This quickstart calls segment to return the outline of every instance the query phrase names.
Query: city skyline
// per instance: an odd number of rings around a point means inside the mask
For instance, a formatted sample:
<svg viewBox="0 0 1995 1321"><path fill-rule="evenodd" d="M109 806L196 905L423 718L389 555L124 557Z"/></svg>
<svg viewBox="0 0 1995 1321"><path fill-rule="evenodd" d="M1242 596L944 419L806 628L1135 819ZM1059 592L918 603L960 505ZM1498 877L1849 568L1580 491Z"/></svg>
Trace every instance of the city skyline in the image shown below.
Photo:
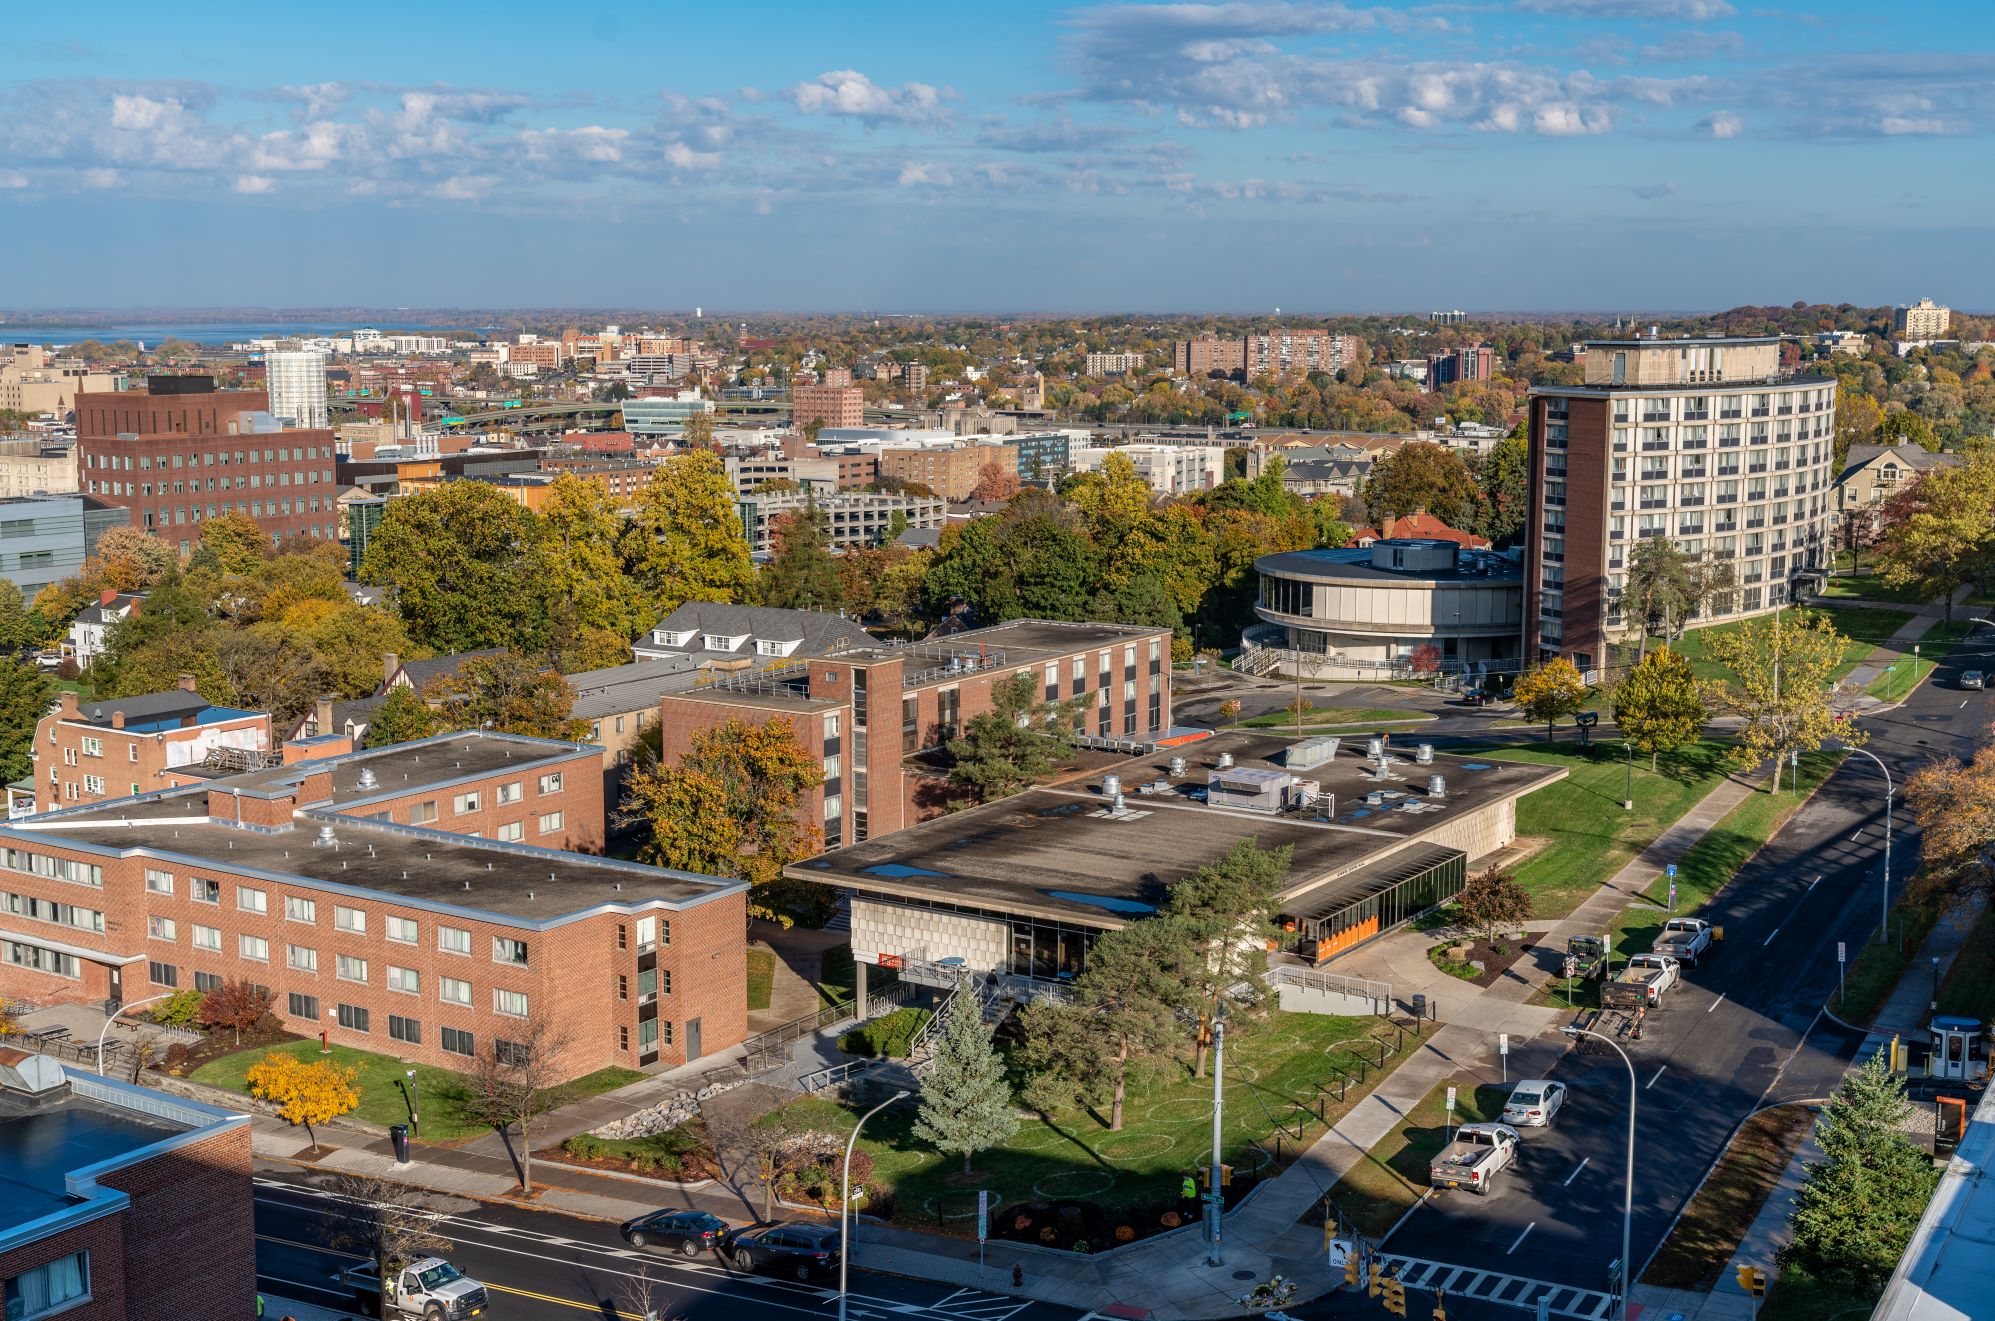
<svg viewBox="0 0 1995 1321"><path fill-rule="evenodd" d="M889 4L853 17L799 6L750 31L719 10L608 14L552 24L541 9L501 2L468 19L361 3L332 28L256 6L222 6L204 27L118 3L81 39L49 11L18 15L0 150L0 231L25 255L9 298L17 306L685 306L811 310L1160 310L1712 307L1803 298L1888 305L1927 294L1967 309L1995 302L1995 276L1955 258L1988 187L1951 163L1957 141L1986 138L1995 118L1995 19L1947 11L1944 32L1835 3L1795 13L1719 0L1518 0L1490 5L1024 4L1002 14ZM150 252L139 265L102 263L109 250Z"/></svg>

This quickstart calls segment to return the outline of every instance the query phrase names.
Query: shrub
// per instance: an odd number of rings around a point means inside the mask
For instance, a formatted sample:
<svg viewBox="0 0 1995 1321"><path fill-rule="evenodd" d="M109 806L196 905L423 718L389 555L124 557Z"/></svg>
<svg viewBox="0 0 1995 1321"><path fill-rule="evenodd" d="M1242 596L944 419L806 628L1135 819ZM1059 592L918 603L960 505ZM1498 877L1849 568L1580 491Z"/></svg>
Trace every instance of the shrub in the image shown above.
<svg viewBox="0 0 1995 1321"><path fill-rule="evenodd" d="M903 1058L908 1054L914 1037L931 1015L931 1010L913 1007L902 1007L880 1018L864 1024L842 1035L839 1040L840 1048L850 1054L872 1057Z"/></svg>
<svg viewBox="0 0 1995 1321"><path fill-rule="evenodd" d="M1117 1243L1127 1243L1133 1241L1136 1233L1130 1225L1119 1225L1114 1231L1114 1238Z"/></svg>
<svg viewBox="0 0 1995 1321"><path fill-rule="evenodd" d="M55 672L57 679L68 682L74 681L80 676L80 668L78 662L72 657L63 657L60 661Z"/></svg>
<svg viewBox="0 0 1995 1321"><path fill-rule="evenodd" d="M598 1159L604 1154L604 1145L601 1140L587 1134L582 1134L569 1138L564 1145L567 1152L578 1159Z"/></svg>
<svg viewBox="0 0 1995 1321"><path fill-rule="evenodd" d="M1177 1211L1166 1211L1160 1218L1161 1224L1166 1228L1177 1228L1184 1222Z"/></svg>
<svg viewBox="0 0 1995 1321"><path fill-rule="evenodd" d="M193 989L185 989L175 993L151 1007L149 1015L153 1022L166 1026L186 1028L194 1027L205 997L203 992Z"/></svg>

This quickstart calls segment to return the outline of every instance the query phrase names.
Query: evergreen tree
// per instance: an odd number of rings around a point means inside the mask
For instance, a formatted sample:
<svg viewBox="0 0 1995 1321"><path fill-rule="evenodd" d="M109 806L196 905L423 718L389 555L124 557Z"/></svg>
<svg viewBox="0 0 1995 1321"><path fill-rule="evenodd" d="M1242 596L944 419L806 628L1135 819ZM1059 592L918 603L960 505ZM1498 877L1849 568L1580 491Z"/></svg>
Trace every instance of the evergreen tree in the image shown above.
<svg viewBox="0 0 1995 1321"><path fill-rule="evenodd" d="M1197 1000L1195 1076L1203 1077L1214 1022L1221 1011L1249 1010L1260 1004L1269 942L1278 937L1274 922L1293 853L1289 846L1263 850L1250 840L1237 843L1218 860L1198 869L1173 886L1165 916L1173 920L1186 962L1185 981Z"/></svg>
<svg viewBox="0 0 1995 1321"><path fill-rule="evenodd" d="M1614 692L1614 718L1624 738L1635 747L1650 754L1653 771L1661 751L1673 751L1696 740L1708 714L1689 661L1664 646L1642 660Z"/></svg>
<svg viewBox="0 0 1995 1321"><path fill-rule="evenodd" d="M1049 774L1069 744L1074 709L1071 704L1039 703L1035 674L1016 674L992 685L992 709L969 719L961 736L948 742L951 785L979 802L1006 796Z"/></svg>
<svg viewBox="0 0 1995 1321"><path fill-rule="evenodd" d="M974 1153L1004 1144L1016 1133L1018 1125L1002 1060L993 1047L993 1033L971 988L966 985L952 998L927 1071L920 1080L920 1109L912 1132L944 1154L963 1156L963 1173L971 1174Z"/></svg>
<svg viewBox="0 0 1995 1321"><path fill-rule="evenodd" d="M436 716L413 689L399 685L390 691L375 710L366 730L365 745L371 749L428 737L438 731Z"/></svg>
<svg viewBox="0 0 1995 1321"><path fill-rule="evenodd" d="M1823 1110L1815 1134L1826 1159L1810 1165L1791 1218L1794 1234L1782 1260L1803 1265L1816 1275L1858 1291L1873 1291L1888 1279L1927 1206L1939 1177L1930 1160L1902 1131L1912 1112L1901 1080L1892 1074L1881 1052L1846 1077Z"/></svg>
<svg viewBox="0 0 1995 1321"><path fill-rule="evenodd" d="M830 520L814 501L807 501L804 507L778 518L773 530L774 552L770 562L760 575L761 598L766 605L784 608L834 612L844 604L843 585L837 564L830 551Z"/></svg>
<svg viewBox="0 0 1995 1321"><path fill-rule="evenodd" d="M1110 1131L1121 1130L1128 1077L1168 1047L1178 1034L1177 1009L1187 1006L1188 996L1175 922L1152 918L1101 935L1087 951L1087 966L1073 982L1073 1001L1039 1000L1021 1011L1021 1059L1031 1076L1026 1095L1044 1110L1078 1102L1108 1105Z"/></svg>
<svg viewBox="0 0 1995 1321"><path fill-rule="evenodd" d="M0 778L0 782L10 782L33 774L33 763L29 756L37 723L47 714L55 696L54 682L36 667L10 657L0 658Z"/></svg>

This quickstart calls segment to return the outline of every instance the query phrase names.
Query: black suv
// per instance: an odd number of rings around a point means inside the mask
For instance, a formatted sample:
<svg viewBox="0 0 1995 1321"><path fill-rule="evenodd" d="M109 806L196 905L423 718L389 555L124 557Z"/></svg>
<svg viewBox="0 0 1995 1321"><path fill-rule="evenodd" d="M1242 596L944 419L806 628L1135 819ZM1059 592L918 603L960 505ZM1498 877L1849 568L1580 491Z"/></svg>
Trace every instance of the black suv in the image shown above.
<svg viewBox="0 0 1995 1321"><path fill-rule="evenodd" d="M841 1243L836 1227L802 1222L783 1222L772 1225L737 1231L726 1240L734 1265L744 1271L762 1269L804 1280L833 1270L838 1266Z"/></svg>
<svg viewBox="0 0 1995 1321"><path fill-rule="evenodd" d="M707 1212L692 1210L661 1210L623 1223L619 1232L628 1243L637 1248L675 1249L685 1256L697 1256L701 1251L716 1249L729 1232L726 1222Z"/></svg>

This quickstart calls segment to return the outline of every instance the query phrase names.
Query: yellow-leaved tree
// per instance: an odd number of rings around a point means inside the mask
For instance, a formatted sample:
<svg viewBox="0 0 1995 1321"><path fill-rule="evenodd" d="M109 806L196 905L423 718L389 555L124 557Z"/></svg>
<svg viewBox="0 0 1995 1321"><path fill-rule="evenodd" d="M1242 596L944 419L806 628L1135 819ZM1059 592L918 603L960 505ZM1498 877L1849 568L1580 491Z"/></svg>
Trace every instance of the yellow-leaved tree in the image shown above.
<svg viewBox="0 0 1995 1321"><path fill-rule="evenodd" d="M352 1112L359 1105L360 1095L354 1084L359 1070L321 1058L307 1062L280 1052L272 1052L248 1070L245 1079L250 1094L277 1105L279 1115L291 1124L305 1125L314 1150L317 1146L314 1125Z"/></svg>
<svg viewBox="0 0 1995 1321"><path fill-rule="evenodd" d="M1783 760L1792 765L1799 753L1812 752L1831 737L1853 748L1866 741L1867 733L1839 713L1835 704L1842 687L1834 674L1850 644L1828 614L1796 609L1742 621L1735 627L1709 632L1706 653L1731 671L1735 680L1714 684L1710 690L1715 705L1745 719L1730 757L1734 764L1751 770L1771 760L1775 765L1769 792L1778 792Z"/></svg>
<svg viewBox="0 0 1995 1321"><path fill-rule="evenodd" d="M1547 723L1548 741L1553 741L1556 720L1579 711L1588 696L1584 679L1571 661L1563 657L1556 657L1527 671L1516 680L1512 696L1518 708L1532 720Z"/></svg>

